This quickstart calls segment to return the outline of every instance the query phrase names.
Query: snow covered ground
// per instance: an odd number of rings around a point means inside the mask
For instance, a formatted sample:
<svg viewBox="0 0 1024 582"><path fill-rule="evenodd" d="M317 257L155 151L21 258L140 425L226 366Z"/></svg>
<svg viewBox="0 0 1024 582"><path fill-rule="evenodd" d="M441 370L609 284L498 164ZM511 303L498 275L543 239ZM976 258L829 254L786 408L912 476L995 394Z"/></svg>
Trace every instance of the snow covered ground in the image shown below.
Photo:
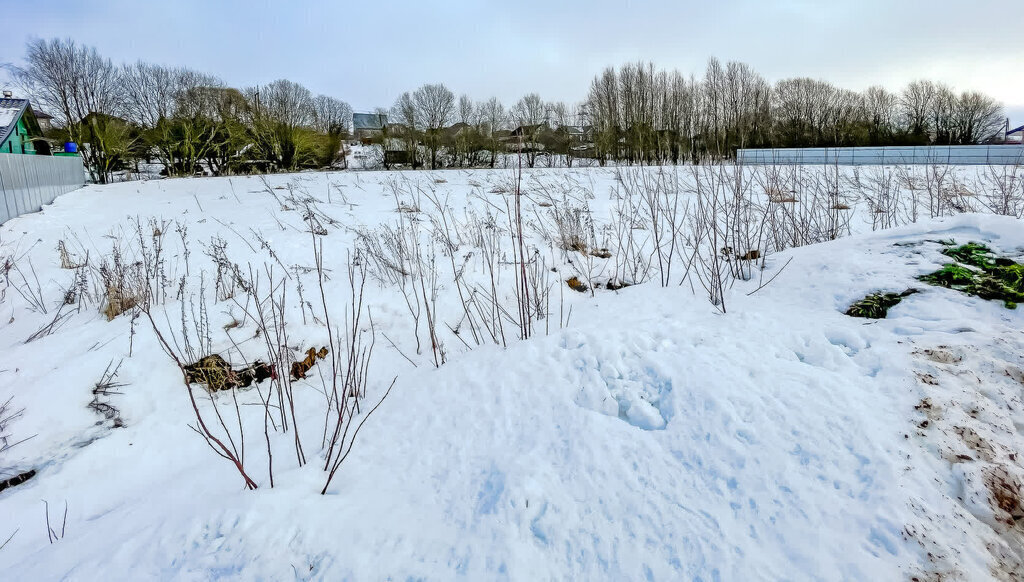
<svg viewBox="0 0 1024 582"><path fill-rule="evenodd" d="M632 179L605 168L528 171L522 181L528 278L538 304L528 340L517 340L515 258L508 215L516 176L509 171L359 172L137 182L82 188L43 210L0 225L0 263L11 258L0 286L0 404L10 399L0 445L0 480L34 469L37 475L0 493L1 574L4 579L623 580L1017 580L1024 571L1024 459L1024 312L915 280L945 263L938 240L981 241L1006 256L1024 261L1024 228L1018 219L970 213L877 230L879 215L846 175L841 209L819 217L845 238L789 250L761 235L750 279L731 282L725 290L725 313L710 303L682 235L668 287L656 266L634 264L662 247L641 236L642 253L628 249L616 220ZM325 314L344 330L352 301L348 261L366 268L365 317L357 335L376 338L360 420L396 379L390 394L368 420L323 497L329 357L295 385L295 427L264 435L266 385L209 395L197 384L191 389L206 420L226 414L227 435L245 435L244 466L260 488L247 492L235 466L216 455L190 426L196 419L180 371L162 349L146 317L106 317L99 264L143 260L160 240L164 297L151 309L159 329L180 344L196 328L192 351L218 353L233 364L268 358L242 291L222 289L214 256L273 276L287 291L288 346L296 359L310 346L329 345ZM920 288L878 321L846 317L846 306L874 291L900 291ZM581 216L584 251L560 249L568 213ZM323 241L325 315L311 240ZM384 264L398 246L422 260L390 269ZM637 209L625 230L649 234L654 227ZM96 396L95 384L120 361L114 387ZM592 289L578 294L563 283L573 275ZM299 467L293 441L300 434L308 463ZM613 291L602 287L609 279L640 284ZM781 202L804 222L817 216ZM495 304L511 312L486 319ZM266 443L273 452L271 488ZM684 185L679 199L695 200Z"/></svg>

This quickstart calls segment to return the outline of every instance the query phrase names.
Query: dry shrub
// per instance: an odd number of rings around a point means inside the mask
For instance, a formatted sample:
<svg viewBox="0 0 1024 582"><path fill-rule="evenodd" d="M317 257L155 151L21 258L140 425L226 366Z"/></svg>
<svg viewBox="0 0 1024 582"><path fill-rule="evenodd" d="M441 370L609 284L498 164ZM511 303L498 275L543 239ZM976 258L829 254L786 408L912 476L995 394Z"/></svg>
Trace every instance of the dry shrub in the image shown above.
<svg viewBox="0 0 1024 582"><path fill-rule="evenodd" d="M265 380L276 378L276 368L259 360L241 368L234 368L218 354L212 354L201 358L193 364L184 365L184 369L188 383L203 384L209 392L215 392L240 388L248 388L254 383L259 383Z"/></svg>
<svg viewBox="0 0 1024 582"><path fill-rule="evenodd" d="M110 322L118 316L135 308L138 304L138 296L121 287L107 285L106 290L106 303L102 311Z"/></svg>
<svg viewBox="0 0 1024 582"><path fill-rule="evenodd" d="M129 263L125 260L119 247L115 244L109 261L104 259L98 270L104 292L104 299L102 311L109 321L124 313L129 311L140 305L146 294L148 287L141 262Z"/></svg>
<svg viewBox="0 0 1024 582"><path fill-rule="evenodd" d="M578 277L574 276L566 280L566 284L573 290L578 292L583 293L589 290L589 287L584 283L578 278Z"/></svg>
<svg viewBox="0 0 1024 582"><path fill-rule="evenodd" d="M327 347L322 347L319 351L311 347L305 352L306 356L304 360L300 362L294 362L291 367L290 373L293 380L298 380L306 377L306 373L316 364L317 359L323 359L328 355L329 351Z"/></svg>
<svg viewBox="0 0 1024 582"><path fill-rule="evenodd" d="M949 186L942 187L941 191L942 195L948 198L965 197L973 197L977 195L964 185L959 183L955 183Z"/></svg>
<svg viewBox="0 0 1024 582"><path fill-rule="evenodd" d="M58 251L61 263L61 269L77 269L87 265L87 260L76 260L69 252L64 241L60 240L58 243Z"/></svg>
<svg viewBox="0 0 1024 582"><path fill-rule="evenodd" d="M593 220L588 206L574 207L566 201L562 204L555 206L549 211L557 229L557 237L555 241L564 251L576 251L586 255L589 249L596 246Z"/></svg>
<svg viewBox="0 0 1024 582"><path fill-rule="evenodd" d="M796 203L797 201L794 193L775 188L770 188L765 191L770 201L773 203Z"/></svg>

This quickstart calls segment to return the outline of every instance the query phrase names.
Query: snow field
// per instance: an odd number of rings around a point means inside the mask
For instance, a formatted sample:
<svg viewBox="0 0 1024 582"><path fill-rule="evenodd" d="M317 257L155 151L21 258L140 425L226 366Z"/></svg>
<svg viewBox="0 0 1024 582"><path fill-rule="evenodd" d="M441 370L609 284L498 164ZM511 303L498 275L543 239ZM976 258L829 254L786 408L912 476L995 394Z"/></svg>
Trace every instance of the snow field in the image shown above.
<svg viewBox="0 0 1024 582"><path fill-rule="evenodd" d="M968 214L869 233L878 220L854 185L865 176L845 176L843 195L852 210L822 214L793 202L789 234L822 234L803 223L863 234L789 251L763 236L764 268L725 288L725 315L711 305L697 275L678 285L690 255L681 243L669 287L659 288L657 266L625 290L576 293L561 283L572 274L595 285L628 273L623 256L642 257L657 250L647 238L640 253L623 247L609 216L622 207L627 178L605 169L533 171L524 176L526 231L538 289L548 291L529 340L519 342L512 318L499 316L508 347L473 340L452 271L459 272L465 293L499 291L502 305L515 305L506 203L516 176L509 172L346 173L126 183L69 193L41 212L0 226L0 252L34 268L49 313L40 313L10 284L0 305L0 397L25 412L8 426L14 440L33 436L0 456L0 470L38 469L37 477L1 494L0 540L17 531L0 553L0 567L28 579L105 579L114 571L139 579L431 579L874 580L918 576L922 579L1009 579L1021 563L1020 523L993 509L991 474L1021 483L1021 314L990 302L924 286L913 278L943 264L935 239L979 240L1021 260L1024 235L1015 219ZM296 353L327 343L304 210L312 207L324 229L325 289L335 322L350 303L346 258L388 224L417 231L428 287L447 363L436 369L425 322L416 330L398 279L369 262L366 300L377 337L365 405L373 405L396 376L395 390L368 422L327 495L321 498L326 364L296 384L299 428L310 464L297 467L289 433L273 434L275 488L269 487L260 398L255 390L240 391L247 467L261 489L246 493L237 472L186 425L195 421L180 374L145 326L126 315L107 321L94 301L30 343L24 341L51 321L73 270L62 269L56 242L64 239L74 259L110 257L111 233L132 254L130 216L186 223L189 259L171 229L165 236L168 280L186 275L195 294L202 276L214 351L236 364L263 356L251 322L223 331L244 315L233 301L216 301L208 241L221 236L231 261L293 273L310 305L288 304L289 346ZM868 292L922 287L878 322L848 318L841 311ZM123 360L112 397L126 427L116 429L88 408L92 387L110 363ZM552 215L567 208L586 208L581 231L588 247L611 249L611 259L558 248L563 235ZM442 250L430 199L443 200L458 228L455 270ZM64 539L47 543L41 498L49 502L51 517L69 507ZM165 332L180 334L181 304L169 287ZM487 266L487 244L497 244L494 288ZM482 310L475 312L479 335L486 338ZM636 232L652 232L638 212Z"/></svg>

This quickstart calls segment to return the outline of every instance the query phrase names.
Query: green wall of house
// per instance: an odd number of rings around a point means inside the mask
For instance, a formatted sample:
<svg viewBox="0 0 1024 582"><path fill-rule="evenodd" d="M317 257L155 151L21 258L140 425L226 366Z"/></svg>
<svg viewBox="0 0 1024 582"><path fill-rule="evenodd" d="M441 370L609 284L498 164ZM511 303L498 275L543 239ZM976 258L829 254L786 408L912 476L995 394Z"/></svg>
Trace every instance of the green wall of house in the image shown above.
<svg viewBox="0 0 1024 582"><path fill-rule="evenodd" d="M0 153L36 154L34 145L28 136L28 130L24 122L24 115L18 121L16 128L11 134L0 146Z"/></svg>

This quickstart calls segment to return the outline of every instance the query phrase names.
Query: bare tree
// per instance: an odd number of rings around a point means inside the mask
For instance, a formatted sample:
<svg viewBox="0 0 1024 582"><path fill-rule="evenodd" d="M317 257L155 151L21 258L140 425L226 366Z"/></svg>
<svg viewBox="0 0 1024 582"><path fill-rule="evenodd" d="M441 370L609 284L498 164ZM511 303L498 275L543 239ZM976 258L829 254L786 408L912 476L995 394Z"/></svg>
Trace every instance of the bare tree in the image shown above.
<svg viewBox="0 0 1024 582"><path fill-rule="evenodd" d="M397 98L395 103L391 111L391 115L397 122L407 126L411 129L418 129L416 114L416 106L411 93L405 92Z"/></svg>
<svg viewBox="0 0 1024 582"><path fill-rule="evenodd" d="M896 130L896 121L895 114L897 110L898 102L898 97L880 86L872 86L865 90L862 97L862 101L869 128L869 140L873 143L885 143Z"/></svg>
<svg viewBox="0 0 1024 582"><path fill-rule="evenodd" d="M416 103L411 93L406 92L399 96L392 108L391 116L400 127L398 136L405 145L407 155L413 166L418 167L418 137L421 129L416 114ZM387 157L385 152L385 162Z"/></svg>
<svg viewBox="0 0 1024 582"><path fill-rule="evenodd" d="M312 99L312 121L314 129L324 134L337 133L347 133L350 129L350 122L352 118L352 108L348 103L335 98L323 95L319 95Z"/></svg>
<svg viewBox="0 0 1024 582"><path fill-rule="evenodd" d="M478 129L485 138L485 142L490 153L489 166L494 168L498 151L501 149L502 143L499 139L498 132L506 127L508 116L502 103L498 98L493 97L487 101L477 105L477 116L479 123Z"/></svg>
<svg viewBox="0 0 1024 582"><path fill-rule="evenodd" d="M578 129L573 125L573 121L576 116L576 111L564 102L551 102L547 106L551 128L541 133L545 146L551 153L558 154L564 157L565 162L568 167L572 166L574 147L577 143ZM549 162L554 163L554 158L549 158Z"/></svg>
<svg viewBox="0 0 1024 582"><path fill-rule="evenodd" d="M347 103L335 98L323 95L319 95L312 100L313 122L313 128L326 137L325 157L324 161L325 165L330 165L340 158L347 168L347 160L344 150L344 138L348 136L352 114L352 107Z"/></svg>
<svg viewBox="0 0 1024 582"><path fill-rule="evenodd" d="M113 117L122 112L123 94L120 71L110 60L99 55L95 48L79 45L69 39L32 39L27 44L26 67L10 67L15 79L32 97L36 104L51 112L57 123L67 131L71 140L83 145L82 154L93 180L100 182L110 181L113 157L108 150L106 141L112 142L109 149L124 147L125 131L124 122Z"/></svg>
<svg viewBox="0 0 1024 582"><path fill-rule="evenodd" d="M926 138L930 129L929 116L936 93L936 86L931 81L914 81L907 85L900 95L899 100L900 109L905 128L912 135Z"/></svg>
<svg viewBox="0 0 1024 582"><path fill-rule="evenodd" d="M200 169L202 160L218 160L222 157L211 152L225 146L228 138L223 126L225 110L220 105L220 91L225 90L222 81L214 76L182 68L170 68L140 62L122 68L121 77L125 94L124 111L128 119L146 132L147 159L150 151L154 151L170 175L190 175ZM223 165L211 162L211 166Z"/></svg>
<svg viewBox="0 0 1024 582"><path fill-rule="evenodd" d="M841 141L844 127L854 115L858 106L858 96L854 93L837 88L827 82L808 78L780 80L776 85L773 94L773 109L775 116L777 145L794 146L813 146L836 145Z"/></svg>
<svg viewBox="0 0 1024 582"><path fill-rule="evenodd" d="M527 154L527 162L529 167L534 167L538 150L537 139L547 120L547 111L544 103L538 94L532 93L523 97L512 107L510 114L517 131L522 152Z"/></svg>
<svg viewBox="0 0 1024 582"><path fill-rule="evenodd" d="M125 65L122 69L121 77L125 98L124 110L127 118L145 128L154 128L160 120L169 118L175 114L175 102L179 89L179 71L169 68L139 61L131 65Z"/></svg>
<svg viewBox="0 0 1024 582"><path fill-rule="evenodd" d="M234 157L246 144L251 143L251 135L241 123L249 109L245 97L236 89L223 86L217 78L208 75L196 74L186 71L180 82L182 88L176 101L176 114L171 124L160 124L161 134L168 134L167 139L177 148L178 164L186 176L195 170L201 160L205 161L209 170L217 176L227 170Z"/></svg>
<svg viewBox="0 0 1024 582"><path fill-rule="evenodd" d="M619 153L618 140L618 134L621 126L620 111L618 100L618 79L614 68L609 67L604 70L602 74L593 80L591 86L587 101L587 105L593 125L596 154L599 160L603 165L607 158L617 159Z"/></svg>
<svg viewBox="0 0 1024 582"><path fill-rule="evenodd" d="M520 99L511 110L511 114L516 123L523 125L536 125L546 122L546 107L539 95L535 93L531 93Z"/></svg>
<svg viewBox="0 0 1024 582"><path fill-rule="evenodd" d="M437 169L437 154L441 140L441 130L450 125L455 109L455 97L451 90L442 84L428 84L420 87L412 94L412 100L415 105L415 116L418 124L424 131L431 158L431 169Z"/></svg>
<svg viewBox="0 0 1024 582"><path fill-rule="evenodd" d="M293 170L301 163L305 163L315 156L314 145L303 139L301 128L311 126L314 117L313 100L311 92L301 85L287 80L281 79L262 87L254 87L246 90L246 96L250 103L251 112L250 125L254 140L262 155L276 167L287 170Z"/></svg>
<svg viewBox="0 0 1024 582"><path fill-rule="evenodd" d="M999 131L1005 118L1002 106L992 98L977 92L964 92L955 101L952 119L954 142L961 144L975 144L993 136Z"/></svg>
<svg viewBox="0 0 1024 582"><path fill-rule="evenodd" d="M458 116L459 122L469 125L473 125L476 110L472 100L468 95L463 94L459 97L458 106Z"/></svg>
<svg viewBox="0 0 1024 582"><path fill-rule="evenodd" d="M296 127L312 124L314 114L312 94L308 89L297 83L283 79L272 82L258 90L259 107L261 114L274 121L290 127Z"/></svg>
<svg viewBox="0 0 1024 582"><path fill-rule="evenodd" d="M947 145L953 143L953 116L957 98L952 89L942 83L933 83L934 93L930 102L929 113L931 133L931 143Z"/></svg>
<svg viewBox="0 0 1024 582"><path fill-rule="evenodd" d="M462 166L464 165L473 166L475 161L475 155L480 143L480 135L477 130L476 115L476 109L472 100L468 95L464 94L459 97L457 108L457 116L460 126L449 135L449 145L453 146L453 152L456 165Z"/></svg>

